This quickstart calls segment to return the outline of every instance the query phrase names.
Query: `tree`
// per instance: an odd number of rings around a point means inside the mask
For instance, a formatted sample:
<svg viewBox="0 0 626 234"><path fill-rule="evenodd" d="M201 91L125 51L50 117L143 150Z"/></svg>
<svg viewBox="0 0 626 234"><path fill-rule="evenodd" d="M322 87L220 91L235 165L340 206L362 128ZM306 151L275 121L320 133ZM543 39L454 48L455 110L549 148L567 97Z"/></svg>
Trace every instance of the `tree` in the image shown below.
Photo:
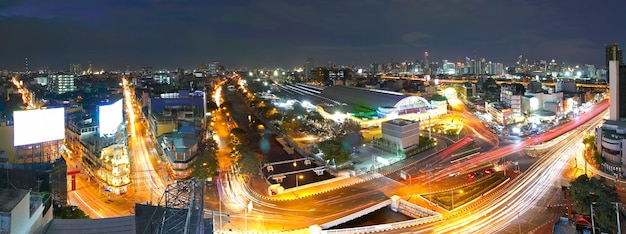
<svg viewBox="0 0 626 234"><path fill-rule="evenodd" d="M343 149L341 144L339 142L332 140L328 140L321 142L317 143L317 146L319 149L323 154L322 158L326 161L330 161L334 160L337 165L340 165L350 160L350 156L349 152Z"/></svg>
<svg viewBox="0 0 626 234"><path fill-rule="evenodd" d="M595 144L595 136L593 135L588 135L584 137L583 142L584 144L590 146L588 147L593 147Z"/></svg>
<svg viewBox="0 0 626 234"><path fill-rule="evenodd" d="M315 121L324 121L324 119L319 112L315 111L313 111L308 114L308 119Z"/></svg>
<svg viewBox="0 0 626 234"><path fill-rule="evenodd" d="M260 173L261 161L257 155L250 149L249 145L245 144L237 145L237 149L240 154L240 156L237 162L238 166L241 171L241 174L252 175L257 175Z"/></svg>
<svg viewBox="0 0 626 234"><path fill-rule="evenodd" d="M267 115L267 119L270 121L276 121L282 119L282 115L278 112L271 112Z"/></svg>
<svg viewBox="0 0 626 234"><path fill-rule="evenodd" d="M67 206L62 205L55 202L53 210L53 215L55 218L62 219L89 219L90 217L83 211L76 206L71 206L67 205Z"/></svg>
<svg viewBox="0 0 626 234"><path fill-rule="evenodd" d="M596 220L597 226L609 229L613 229L616 228L616 224L614 207L610 202L619 200L615 187L610 186L606 184L607 181L603 178L598 179L594 177L590 178L586 175L582 175L571 182L570 193L572 200L573 210L578 213L583 214L590 214L590 204L593 202L597 202L594 206L594 213Z"/></svg>
<svg viewBox="0 0 626 234"><path fill-rule="evenodd" d="M210 138L204 143L200 143L198 149L198 154L195 161L193 162L191 176L196 178L200 180L205 180L212 177L216 175L218 166L217 163L216 155L218 148L217 141L216 143L214 139Z"/></svg>
<svg viewBox="0 0 626 234"><path fill-rule="evenodd" d="M596 150L595 143L595 136L593 135L586 135L583 140L583 144L584 143L586 147L585 149L591 150L591 158L587 158L590 160L593 159L595 163L596 167L597 167L603 163L604 163L604 159L600 153ZM586 155L588 155L589 151L585 151Z"/></svg>
<svg viewBox="0 0 626 234"><path fill-rule="evenodd" d="M247 139L247 132L244 130L238 127L231 129L230 133L231 133L242 141L244 141L246 137Z"/></svg>
<svg viewBox="0 0 626 234"><path fill-rule="evenodd" d="M305 115L307 114L307 110L300 104L296 104L294 103L292 112L295 116L302 115L300 116Z"/></svg>
<svg viewBox="0 0 626 234"><path fill-rule="evenodd" d="M233 107L231 102L229 101L224 101L221 105L221 107L225 107L228 110L232 110Z"/></svg>
<svg viewBox="0 0 626 234"><path fill-rule="evenodd" d="M208 101L206 105L207 109L207 112L211 112L218 109L218 107L216 103L212 101Z"/></svg>
<svg viewBox="0 0 626 234"><path fill-rule="evenodd" d="M342 124L342 128L344 131L346 135L352 133L356 132L360 132L361 128L361 125L356 121L355 121L348 119Z"/></svg>

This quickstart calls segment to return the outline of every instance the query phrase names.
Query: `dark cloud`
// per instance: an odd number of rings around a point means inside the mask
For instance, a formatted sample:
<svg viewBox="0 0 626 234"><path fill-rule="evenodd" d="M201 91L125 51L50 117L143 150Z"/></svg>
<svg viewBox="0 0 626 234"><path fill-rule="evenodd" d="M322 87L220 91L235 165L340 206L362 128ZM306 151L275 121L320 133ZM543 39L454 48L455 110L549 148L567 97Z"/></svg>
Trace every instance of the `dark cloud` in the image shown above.
<svg viewBox="0 0 626 234"><path fill-rule="evenodd" d="M23 70L24 57L29 57L32 68L67 69L69 63L93 63L96 68L113 69L138 68L142 66L194 68L201 63L217 61L232 67L286 67L301 66L307 58L314 58L319 65L329 62L348 65L365 65L369 63L421 59L424 51L429 51L432 60L461 60L467 57L477 57L510 64L522 54L530 60L555 59L572 64L584 63L603 65L603 44L625 41L626 33L623 29L625 1L609 0L595 3L580 0L562 1L519 0L441 0L437 1L405 0L284 1L280 0L246 1L137 0L133 1L115 0L65 0L61 1L26 0L22 1L3 1L0 5L0 28L4 31L0 51L0 69Z"/></svg>

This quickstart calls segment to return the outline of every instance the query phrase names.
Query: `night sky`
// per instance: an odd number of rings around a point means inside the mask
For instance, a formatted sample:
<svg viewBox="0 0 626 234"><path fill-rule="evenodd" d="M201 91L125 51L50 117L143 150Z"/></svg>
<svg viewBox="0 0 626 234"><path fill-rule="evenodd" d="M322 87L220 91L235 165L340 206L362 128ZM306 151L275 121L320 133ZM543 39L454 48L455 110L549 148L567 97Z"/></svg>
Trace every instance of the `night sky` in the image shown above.
<svg viewBox="0 0 626 234"><path fill-rule="evenodd" d="M151 0L137 1L115 0L1 0L0 5L0 28L3 36L0 42L0 69L24 71L24 58L28 57L31 70L47 68L54 70L69 70L69 63L80 63L84 69L92 62L94 69L118 70L137 69L147 65L156 68L194 68L203 63L218 61L230 68L245 67L251 68L302 67L307 58L313 58L318 65L325 65L329 62L347 66L423 59L423 51L429 51L431 61L451 60L460 61L466 58L481 58L510 65L522 54L531 61L556 59L567 64L594 64L600 68L604 63L604 44L619 43L626 50L626 1L622 0L415 0L258 0L252 1L230 0Z"/></svg>

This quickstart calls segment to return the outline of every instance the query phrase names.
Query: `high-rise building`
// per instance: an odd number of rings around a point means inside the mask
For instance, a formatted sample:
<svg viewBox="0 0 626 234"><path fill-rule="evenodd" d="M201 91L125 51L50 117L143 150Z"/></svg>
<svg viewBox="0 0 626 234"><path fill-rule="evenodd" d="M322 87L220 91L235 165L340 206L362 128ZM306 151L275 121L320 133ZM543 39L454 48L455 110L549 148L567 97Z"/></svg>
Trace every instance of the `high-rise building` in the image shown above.
<svg viewBox="0 0 626 234"><path fill-rule="evenodd" d="M606 59L606 63L607 69L609 66L609 61L618 61L618 65L624 64L623 63L622 56L622 52L618 45L619 44L612 44L610 45L605 45Z"/></svg>
<svg viewBox="0 0 626 234"><path fill-rule="evenodd" d="M81 64L70 64L70 74L79 75L82 71Z"/></svg>
<svg viewBox="0 0 626 234"><path fill-rule="evenodd" d="M56 73L58 74L50 75L50 79L52 86L52 91L57 94L63 94L61 93L71 92L76 90L76 86L74 84L74 78L75 78L74 74L72 74Z"/></svg>
<svg viewBox="0 0 626 234"><path fill-rule="evenodd" d="M608 66L609 88L610 98L609 115L609 119L604 122L602 126L596 128L596 148L604 160L601 166L606 171L612 171L617 174L624 175L623 173L626 169L626 160L624 157L626 154L626 127L626 92L620 92L626 88L626 66L622 62L622 52L616 44L606 46L606 54Z"/></svg>
<svg viewBox="0 0 626 234"><path fill-rule="evenodd" d="M610 60L609 63L609 67L608 71L609 75L609 82L610 102L609 119L612 120L621 121L626 120L626 92L621 92L622 90L626 90L626 71L626 65L622 64L617 60Z"/></svg>
<svg viewBox="0 0 626 234"><path fill-rule="evenodd" d="M424 54L424 70L426 75L430 75L429 59L429 55L428 51L425 51Z"/></svg>
<svg viewBox="0 0 626 234"><path fill-rule="evenodd" d="M308 58L305 63L304 68L304 76L308 79L310 79L312 74L313 69L314 71L315 64L314 60L312 58Z"/></svg>

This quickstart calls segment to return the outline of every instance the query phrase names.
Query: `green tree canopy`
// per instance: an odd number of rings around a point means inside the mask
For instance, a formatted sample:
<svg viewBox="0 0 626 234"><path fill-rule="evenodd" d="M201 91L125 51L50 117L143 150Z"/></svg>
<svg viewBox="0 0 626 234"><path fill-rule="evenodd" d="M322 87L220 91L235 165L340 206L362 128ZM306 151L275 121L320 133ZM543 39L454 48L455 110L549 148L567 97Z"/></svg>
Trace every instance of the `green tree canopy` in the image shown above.
<svg viewBox="0 0 626 234"><path fill-rule="evenodd" d="M319 112L315 111L313 111L308 114L308 119L315 121L324 121L324 119Z"/></svg>
<svg viewBox="0 0 626 234"><path fill-rule="evenodd" d="M595 136L593 135L588 135L583 139L583 143L587 145L589 145L589 147L593 147L591 146L595 145Z"/></svg>
<svg viewBox="0 0 626 234"><path fill-rule="evenodd" d="M218 147L217 143L213 138L209 138L205 143L199 143L198 154L196 157L196 161L193 162L192 166L192 170L191 176L196 178L200 180L205 180L217 174L217 166L218 168L216 157Z"/></svg>
<svg viewBox="0 0 626 234"><path fill-rule="evenodd" d="M207 109L207 112L211 112L218 109L218 107L216 103L212 101L208 101L206 105Z"/></svg>
<svg viewBox="0 0 626 234"><path fill-rule="evenodd" d="M58 204L55 202L53 210L53 215L55 218L64 219L89 219L90 217L83 211L76 206L62 205Z"/></svg>
<svg viewBox="0 0 626 234"><path fill-rule="evenodd" d="M323 153L322 158L326 161L330 161L335 160L335 164L340 165L346 162L350 159L350 155L348 151L344 150L342 146L339 142L332 140L328 140L321 142L317 143L317 146L322 153Z"/></svg>
<svg viewBox="0 0 626 234"><path fill-rule="evenodd" d="M291 112L296 116L300 115L301 116L305 115L307 114L307 110L299 103L294 103L292 107L293 107L293 110Z"/></svg>
<svg viewBox="0 0 626 234"><path fill-rule="evenodd" d="M241 144L237 146L237 150L239 151L240 155L238 159L237 163L242 174L251 175L257 175L260 173L261 161L263 161L259 158L263 156L257 156L250 148L249 144Z"/></svg>
<svg viewBox="0 0 626 234"><path fill-rule="evenodd" d="M614 205L609 202L619 201L619 199L615 187L607 185L606 179L602 178L598 179L594 177L590 178L583 174L571 182L570 192L573 209L576 212L580 214L590 214L591 209L589 205L593 202L597 202L594 206L594 213L597 225L606 229L616 229L616 223Z"/></svg>
<svg viewBox="0 0 626 234"><path fill-rule="evenodd" d="M231 129L230 132L231 133L236 137L240 139L241 141L245 141L245 140L247 137L247 132L244 130L238 127Z"/></svg>

